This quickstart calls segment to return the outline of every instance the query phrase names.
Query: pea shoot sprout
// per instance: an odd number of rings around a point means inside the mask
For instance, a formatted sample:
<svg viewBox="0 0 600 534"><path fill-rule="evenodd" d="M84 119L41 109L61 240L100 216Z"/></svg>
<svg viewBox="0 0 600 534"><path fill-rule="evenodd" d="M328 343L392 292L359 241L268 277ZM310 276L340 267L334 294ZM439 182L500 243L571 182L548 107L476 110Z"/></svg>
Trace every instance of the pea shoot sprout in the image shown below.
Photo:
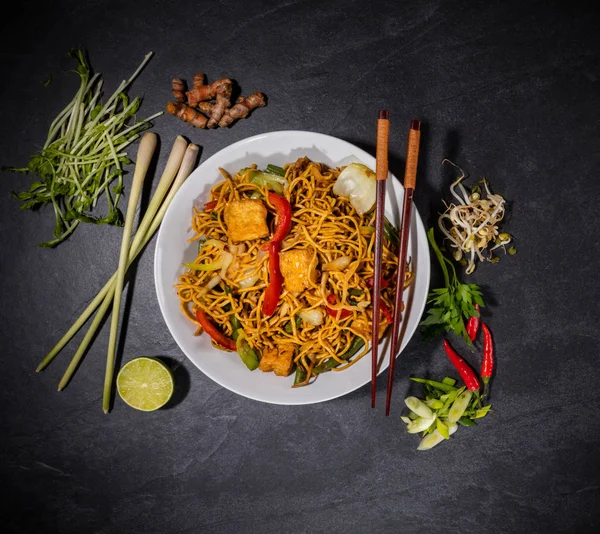
<svg viewBox="0 0 600 534"><path fill-rule="evenodd" d="M465 274L471 274L475 269L477 260L495 263L500 259L493 256L493 251L501 247L506 251L505 246L512 241L512 237L509 233L499 231L499 224L503 220L505 212L505 199L500 195L491 193L487 180L481 180L483 189L476 184L469 193L462 183L466 176L463 170L449 160L445 159L441 163L448 163L460 171L460 176L454 180L450 187L450 192L455 201L448 204L444 202L446 209L438 219L438 225L453 250L453 258L466 266ZM516 250L512 246L508 253L515 254ZM483 256L487 249L489 255Z"/></svg>

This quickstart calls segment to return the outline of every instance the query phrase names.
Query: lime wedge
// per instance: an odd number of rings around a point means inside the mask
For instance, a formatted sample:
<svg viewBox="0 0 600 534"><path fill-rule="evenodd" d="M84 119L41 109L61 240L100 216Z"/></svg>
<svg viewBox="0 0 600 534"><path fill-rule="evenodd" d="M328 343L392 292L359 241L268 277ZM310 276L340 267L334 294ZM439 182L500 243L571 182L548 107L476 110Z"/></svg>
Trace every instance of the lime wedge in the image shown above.
<svg viewBox="0 0 600 534"><path fill-rule="evenodd" d="M143 411L154 411L165 405L171 397L174 389L173 377L167 366L156 358L144 357L138 357L126 363L120 370L117 377L117 390L123 401L133 408Z"/></svg>

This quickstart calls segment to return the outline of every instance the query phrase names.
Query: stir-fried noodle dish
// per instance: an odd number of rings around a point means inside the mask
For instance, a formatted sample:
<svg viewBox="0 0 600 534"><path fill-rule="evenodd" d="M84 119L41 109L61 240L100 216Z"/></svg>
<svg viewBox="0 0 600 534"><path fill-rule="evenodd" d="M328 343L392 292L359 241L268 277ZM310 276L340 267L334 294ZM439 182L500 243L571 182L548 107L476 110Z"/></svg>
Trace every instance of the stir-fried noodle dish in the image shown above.
<svg viewBox="0 0 600 534"><path fill-rule="evenodd" d="M180 277L176 287L183 312L197 327L196 335L210 335L214 348L237 353L246 367L285 376L295 373L294 387L308 385L324 371L342 371L353 365L368 352L371 339L374 272L375 209L364 207L364 189L358 188L346 197L335 193L335 185L345 168L334 168L302 158L281 168L270 164L263 172L254 166L240 170L233 176L220 168L223 179L212 188L210 198L202 209L194 209L192 220L193 240L199 245L197 257ZM380 339L392 321L395 283L398 266L397 232L386 220L383 246ZM410 285L413 275L410 262L405 267L405 286ZM370 180L375 180L372 171L361 165L353 164Z"/></svg>

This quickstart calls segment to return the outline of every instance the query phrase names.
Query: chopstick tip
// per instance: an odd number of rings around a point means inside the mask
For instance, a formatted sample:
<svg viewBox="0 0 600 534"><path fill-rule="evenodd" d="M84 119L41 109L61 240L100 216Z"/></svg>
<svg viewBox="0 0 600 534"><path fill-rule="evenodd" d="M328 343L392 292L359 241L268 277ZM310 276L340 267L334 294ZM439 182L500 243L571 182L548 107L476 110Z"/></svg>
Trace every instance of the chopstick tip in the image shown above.
<svg viewBox="0 0 600 534"><path fill-rule="evenodd" d="M378 119L389 120L389 112L386 110L380 110L378 113Z"/></svg>

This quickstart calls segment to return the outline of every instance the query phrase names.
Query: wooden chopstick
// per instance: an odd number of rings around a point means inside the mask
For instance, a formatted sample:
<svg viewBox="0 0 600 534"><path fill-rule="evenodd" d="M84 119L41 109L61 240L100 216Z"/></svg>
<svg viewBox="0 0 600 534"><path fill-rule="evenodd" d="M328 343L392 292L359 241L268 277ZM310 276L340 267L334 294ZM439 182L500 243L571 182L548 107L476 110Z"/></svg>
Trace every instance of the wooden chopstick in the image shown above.
<svg viewBox="0 0 600 534"><path fill-rule="evenodd" d="M398 349L399 328L402 315L401 311L404 288L406 259L411 222L412 203L416 181L420 140L420 121L414 119L410 124L407 149L404 182L404 196L400 234L400 245L397 275L392 335L390 354L386 400L386 416L389 416L396 356Z"/></svg>
<svg viewBox="0 0 600 534"><path fill-rule="evenodd" d="M382 249L383 241L383 223L385 207L385 193L388 174L389 118L389 113L385 109L378 112L377 131L376 160L376 178L377 182L376 199L376 217L374 253L374 277L373 300L372 343L372 368L371 391L372 408L375 408L376 396L376 385L378 358L378 338L380 310L381 278Z"/></svg>

